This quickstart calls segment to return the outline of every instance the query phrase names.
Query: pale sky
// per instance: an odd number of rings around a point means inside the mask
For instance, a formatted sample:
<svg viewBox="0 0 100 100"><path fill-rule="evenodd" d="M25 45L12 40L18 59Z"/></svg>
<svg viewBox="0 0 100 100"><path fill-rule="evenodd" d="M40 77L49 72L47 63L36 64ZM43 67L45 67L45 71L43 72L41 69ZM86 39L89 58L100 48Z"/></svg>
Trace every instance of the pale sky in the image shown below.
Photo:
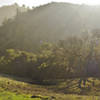
<svg viewBox="0 0 100 100"><path fill-rule="evenodd" d="M56 2L69 2L73 3L82 4L95 5L100 5L100 0L0 0L0 6L4 5L8 5L12 4L16 2L17 3L20 5L25 4L27 6L31 6L29 7L36 6L48 3L49 2L55 1Z"/></svg>

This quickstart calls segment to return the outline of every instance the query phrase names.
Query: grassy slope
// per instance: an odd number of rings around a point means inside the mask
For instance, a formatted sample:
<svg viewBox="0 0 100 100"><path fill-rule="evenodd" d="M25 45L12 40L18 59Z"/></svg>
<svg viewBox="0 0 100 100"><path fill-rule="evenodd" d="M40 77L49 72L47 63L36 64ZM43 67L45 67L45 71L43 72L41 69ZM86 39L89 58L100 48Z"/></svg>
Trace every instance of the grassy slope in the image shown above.
<svg viewBox="0 0 100 100"><path fill-rule="evenodd" d="M0 76L0 100L42 100L38 98L39 99L32 99L31 96L34 95L39 95L51 97L51 96L55 96L57 100L99 100L100 98L97 96L92 96L95 95L100 95L100 82L97 78L95 81L95 85L96 86L92 87L91 82L95 79L91 78L90 78L86 85L86 87L84 87L81 91L77 86L78 79L74 80L67 80L66 82L62 82L61 84L54 86L43 86L32 84L34 85L30 84L29 84L25 82L17 81L10 77L10 78L8 77ZM91 96L84 96L76 95L72 95L73 93L76 94L83 94L81 93L86 94ZM72 93L70 94L66 94L67 92ZM43 100L45 100L44 98ZM90 89L87 89L88 88Z"/></svg>

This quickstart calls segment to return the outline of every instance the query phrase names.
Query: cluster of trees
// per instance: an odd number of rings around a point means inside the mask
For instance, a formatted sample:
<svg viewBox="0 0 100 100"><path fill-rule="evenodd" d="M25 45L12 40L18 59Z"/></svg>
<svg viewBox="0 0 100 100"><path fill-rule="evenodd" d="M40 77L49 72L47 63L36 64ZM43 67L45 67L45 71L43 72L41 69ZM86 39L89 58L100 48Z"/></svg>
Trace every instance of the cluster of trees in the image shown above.
<svg viewBox="0 0 100 100"><path fill-rule="evenodd" d="M26 77L39 82L43 82L47 80L65 79L70 77L85 77L96 76L96 77L100 76L100 30L94 30L93 32L89 32L85 31L82 33L81 31L86 27L82 24L85 22L87 26L93 27L95 29L98 27L97 22L99 20L94 20L89 17L85 17L90 19L88 19L83 21L83 16L88 15L90 15L90 14L87 9L85 10L86 14L84 15L83 11L83 6L81 7L80 14L76 13L75 9L79 7L77 6L66 4L61 4L53 3L47 5L38 7L34 9L27 9L27 12L20 12L17 8L17 11L16 16L12 19L5 19L1 26L0 27L0 73L4 73L22 77ZM90 13L93 13L93 9L91 10L92 12ZM95 14L92 14L94 18ZM59 10L60 8L60 14L59 12L58 8ZM53 8L54 10L50 9ZM97 16L96 19L98 19ZM90 24L91 21L91 26Z"/></svg>
<svg viewBox="0 0 100 100"><path fill-rule="evenodd" d="M35 53L26 51L22 51L15 49L6 49L2 55L0 57L0 72L17 76L25 77L30 78L39 82L43 82L45 80L64 79L71 77L83 77L96 76L100 76L100 44L99 46L100 40L100 36L98 33L94 33L86 36L73 36L67 37L67 39L66 40L62 40L55 44L47 42L48 43L42 43L42 44L39 49L38 52Z"/></svg>

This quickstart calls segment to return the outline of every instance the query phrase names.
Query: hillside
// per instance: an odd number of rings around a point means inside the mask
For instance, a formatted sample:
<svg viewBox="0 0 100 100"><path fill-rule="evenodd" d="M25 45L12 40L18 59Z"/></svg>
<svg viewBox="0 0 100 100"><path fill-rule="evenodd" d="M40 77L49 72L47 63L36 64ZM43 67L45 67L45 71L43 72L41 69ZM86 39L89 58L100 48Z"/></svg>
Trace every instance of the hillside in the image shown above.
<svg viewBox="0 0 100 100"><path fill-rule="evenodd" d="M38 47L43 41L48 41L53 42L58 41L64 39L69 35L74 35L83 33L84 34L86 33L87 35L87 31L91 31L90 32L95 29L99 29L100 27L99 18L100 16L99 11L100 7L98 6L77 5L66 3L54 3L56 2L48 4L36 8L27 12L23 13L18 16L13 20L7 21L4 25L0 27L0 44L1 46L3 42L3 46L4 48L6 44L6 48L13 48L18 49L32 51ZM6 43L5 41L6 39ZM30 50L29 49L30 47Z"/></svg>
<svg viewBox="0 0 100 100"><path fill-rule="evenodd" d="M0 100L99 100L100 98L100 39L100 26L99 19L100 15L99 10L100 10L100 6L93 6L81 5L66 3L59 3L53 2L48 4L37 7L33 9L28 9L24 6L20 7L16 4L9 6L5 6L0 8L0 23L2 23L0 26Z"/></svg>
<svg viewBox="0 0 100 100"><path fill-rule="evenodd" d="M27 11L27 7L26 9L23 5L23 7L20 7L16 4L14 4L12 5L0 7L0 25L2 25L2 22L6 19L13 18L15 15L16 17L17 9L21 12L26 12Z"/></svg>

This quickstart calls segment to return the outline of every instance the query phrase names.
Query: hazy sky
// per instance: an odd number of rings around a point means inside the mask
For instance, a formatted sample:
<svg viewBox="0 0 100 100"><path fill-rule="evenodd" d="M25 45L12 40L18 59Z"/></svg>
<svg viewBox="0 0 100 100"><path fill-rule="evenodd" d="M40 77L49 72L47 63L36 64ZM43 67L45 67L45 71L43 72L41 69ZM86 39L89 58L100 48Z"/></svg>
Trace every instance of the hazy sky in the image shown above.
<svg viewBox="0 0 100 100"><path fill-rule="evenodd" d="M0 6L5 5L12 4L16 2L20 5L24 4L31 7L34 6L38 6L38 5L47 3L52 1L61 2L70 2L74 3L83 4L96 5L100 5L100 0L0 0Z"/></svg>

